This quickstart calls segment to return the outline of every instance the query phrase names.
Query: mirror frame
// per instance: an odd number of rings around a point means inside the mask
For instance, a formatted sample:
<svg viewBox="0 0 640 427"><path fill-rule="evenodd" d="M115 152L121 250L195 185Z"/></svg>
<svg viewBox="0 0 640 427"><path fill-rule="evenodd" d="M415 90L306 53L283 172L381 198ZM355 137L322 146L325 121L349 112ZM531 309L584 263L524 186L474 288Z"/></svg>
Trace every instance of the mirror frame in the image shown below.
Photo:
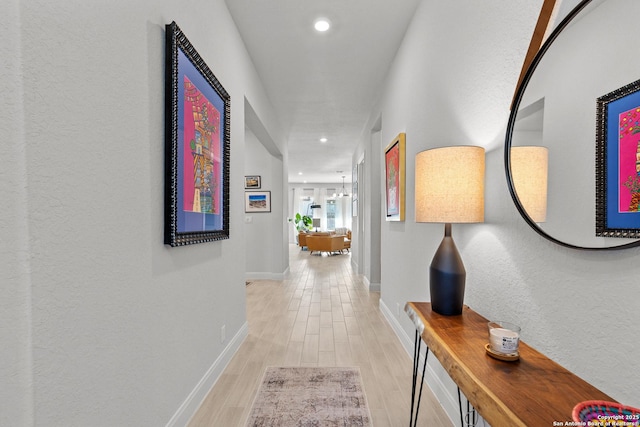
<svg viewBox="0 0 640 427"><path fill-rule="evenodd" d="M592 0L582 0L560 23L551 33L535 55L518 87L513 101L506 132L504 156L505 170L508 188L514 203L519 213L528 224L532 228L541 236L550 241L564 247L589 251L616 250L640 246L640 239L635 241L619 245L596 247L590 247L575 245L555 238L544 231L528 214L519 199L516 192L511 170L511 158L510 154L512 143L513 132L518 112L519 106L522 100L528 84L534 72L544 55L553 43L562 32L571 22Z"/></svg>

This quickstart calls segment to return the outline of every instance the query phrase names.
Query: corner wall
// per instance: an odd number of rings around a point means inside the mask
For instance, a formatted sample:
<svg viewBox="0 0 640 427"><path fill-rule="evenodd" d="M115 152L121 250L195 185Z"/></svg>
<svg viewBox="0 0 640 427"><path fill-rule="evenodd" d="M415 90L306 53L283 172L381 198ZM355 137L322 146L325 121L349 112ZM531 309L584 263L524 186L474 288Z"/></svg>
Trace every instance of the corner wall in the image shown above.
<svg viewBox="0 0 640 427"><path fill-rule="evenodd" d="M16 0L6 0L0 7L0 37L3 41L0 45L0 55L3 59L0 68L0 151L0 219L0 315L0 396L0 425L11 425L28 426L33 424L33 399L31 317L31 275L30 266L28 208L25 186L26 176L25 129L23 101L22 57L20 27L20 2Z"/></svg>
<svg viewBox="0 0 640 427"><path fill-rule="evenodd" d="M245 128L245 175L259 175L261 179L261 188L253 191L269 191L271 200L271 212L249 213L244 212L245 246L245 253L246 279L260 279L283 280L288 269L288 243L285 250L277 250L283 247L282 242L286 242L285 228L284 224L288 224L284 219L282 186L284 179L282 159L272 156L254 133L249 128ZM246 192L252 190L244 190L246 197Z"/></svg>
<svg viewBox="0 0 640 427"><path fill-rule="evenodd" d="M402 310L406 301L429 301L428 267L443 235L442 224L416 224L414 215L415 155L421 150L448 145L481 145L487 149L484 224L454 224L453 235L467 269L467 290L464 302L486 317L511 320L521 325L525 341L616 399L631 405L640 406L638 394L634 392L640 382L640 362L627 350L615 350L629 337L636 336L637 322L634 315L640 293L637 278L640 273L640 265L633 261L640 253L640 249L606 253L591 253L565 249L543 239L527 226L514 207L507 189L502 155L509 106L542 1L485 2L479 3L458 1L442 2L424 0L419 7L384 84L378 104L371 112L369 130L381 115L382 121L380 151L400 132L406 132L406 219L404 223L382 223L381 290L381 307L404 343L413 335L413 326ZM430 369L441 385L437 392L446 409L449 401L457 401L455 386L435 360L429 358ZM356 156L367 152L368 131L364 133Z"/></svg>
<svg viewBox="0 0 640 427"><path fill-rule="evenodd" d="M246 334L243 208L244 98L249 99L277 145L284 145L268 99L223 0L189 2L188 6L169 1L103 2L66 1L59 3L13 0L2 6L3 38L2 95L0 121L9 134L2 138L1 168L3 202L0 206L2 309L2 377L12 380L1 388L0 425L124 425L151 426L184 425ZM175 20L231 96L231 130L230 239L174 249L163 244L163 186L165 25Z"/></svg>

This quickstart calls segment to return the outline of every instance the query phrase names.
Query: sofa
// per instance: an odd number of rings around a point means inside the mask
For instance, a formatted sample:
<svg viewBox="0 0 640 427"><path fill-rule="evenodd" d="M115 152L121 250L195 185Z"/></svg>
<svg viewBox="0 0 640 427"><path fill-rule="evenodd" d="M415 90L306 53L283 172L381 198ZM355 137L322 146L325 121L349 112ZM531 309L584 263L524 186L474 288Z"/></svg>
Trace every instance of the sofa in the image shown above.
<svg viewBox="0 0 640 427"><path fill-rule="evenodd" d="M308 250L307 238L310 236L322 236L326 237L331 236L341 236L343 239L343 246L341 252L345 250L349 252L351 245L351 231L347 228L336 228L335 231L313 232L315 231L303 232L299 232L298 237L298 244L303 251L306 247Z"/></svg>
<svg viewBox="0 0 640 427"><path fill-rule="evenodd" d="M344 236L344 249L346 249L348 253L350 251L351 243L351 233L350 230L346 236Z"/></svg>
<svg viewBox="0 0 640 427"><path fill-rule="evenodd" d="M351 230L344 228L339 229L337 228L334 232L338 235L342 235L344 238L344 249L349 250L351 246Z"/></svg>
<svg viewBox="0 0 640 427"><path fill-rule="evenodd" d="M345 236L326 233L321 234L319 233L306 234L306 245L311 255L314 251L319 253L326 252L330 255L337 252L341 253L345 248Z"/></svg>
<svg viewBox="0 0 640 427"><path fill-rule="evenodd" d="M298 245L299 245L301 249L303 249L307 246L306 239L307 233L301 232L299 232L298 237Z"/></svg>
<svg viewBox="0 0 640 427"><path fill-rule="evenodd" d="M303 250L308 247L307 242L307 237L312 235L321 236L328 236L334 233L330 232L317 232L309 231L307 232L299 232L298 237L298 244L301 248Z"/></svg>
<svg viewBox="0 0 640 427"><path fill-rule="evenodd" d="M322 236L327 236L332 234L336 234L333 232L326 232L304 231L300 231L298 235L298 245L303 249L308 246L307 245L307 241L306 243L307 236L313 235Z"/></svg>

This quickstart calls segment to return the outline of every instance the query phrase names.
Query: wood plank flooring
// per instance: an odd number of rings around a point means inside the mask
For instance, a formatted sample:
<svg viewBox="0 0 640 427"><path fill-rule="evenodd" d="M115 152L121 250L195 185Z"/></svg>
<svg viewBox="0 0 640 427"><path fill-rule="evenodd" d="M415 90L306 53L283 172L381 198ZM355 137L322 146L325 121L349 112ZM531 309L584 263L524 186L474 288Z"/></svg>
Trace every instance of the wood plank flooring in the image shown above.
<svg viewBox="0 0 640 427"><path fill-rule="evenodd" d="M361 276L354 273L350 265L351 255L318 256L290 245L290 275L283 281L258 280L247 286L247 315L249 326L249 335L231 361L190 422L188 427L215 426L244 426L266 366L359 366L361 373L374 427L409 426L411 391L412 359L404 349L378 308L380 294L368 291L363 284ZM424 387L418 425L431 427L452 426L450 421L430 391Z"/></svg>

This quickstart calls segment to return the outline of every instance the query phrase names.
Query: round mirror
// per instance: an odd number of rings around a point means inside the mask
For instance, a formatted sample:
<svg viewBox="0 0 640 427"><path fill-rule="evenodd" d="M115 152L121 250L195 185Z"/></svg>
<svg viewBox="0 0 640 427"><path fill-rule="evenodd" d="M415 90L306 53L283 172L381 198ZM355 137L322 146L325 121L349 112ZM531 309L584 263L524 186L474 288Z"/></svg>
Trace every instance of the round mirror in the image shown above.
<svg viewBox="0 0 640 427"><path fill-rule="evenodd" d="M612 193L630 191L624 184L625 178L615 172L616 162L602 161L604 154L596 155L596 148L608 145L615 148L620 133L616 127L609 139L605 130L597 135L598 122L602 128L619 120L632 103L640 112L640 100L636 104L635 96L628 96L630 103L620 109L620 115L603 107L603 99L612 99L611 94L632 93L631 84L640 80L640 56L635 54L632 29L640 10L640 3L636 0L583 0L575 7L550 35L534 59L517 91L507 128L505 147L505 168L510 191L517 208L529 225L546 238L563 246L581 249L617 249L640 245L640 239L627 237L640 235L640 219L626 226L628 233L601 233L603 210L616 204ZM621 206L619 210L628 218L640 216L640 212ZM640 166L640 133L634 137L638 146L637 161ZM614 153L620 159L622 151ZM637 179L640 183L640 168Z"/></svg>

